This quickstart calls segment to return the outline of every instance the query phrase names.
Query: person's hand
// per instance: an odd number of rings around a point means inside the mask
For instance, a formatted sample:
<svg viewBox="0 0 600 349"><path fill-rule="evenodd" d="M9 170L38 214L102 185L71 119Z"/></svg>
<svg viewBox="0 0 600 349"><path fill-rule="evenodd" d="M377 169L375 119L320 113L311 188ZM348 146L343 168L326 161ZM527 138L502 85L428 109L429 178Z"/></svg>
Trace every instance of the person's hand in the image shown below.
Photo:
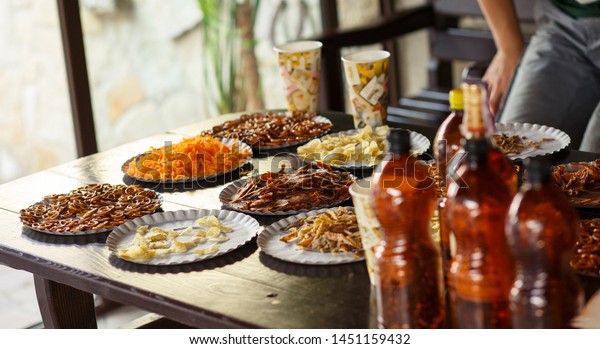
<svg viewBox="0 0 600 349"><path fill-rule="evenodd" d="M509 86L520 59L521 52L509 54L499 51L498 51L494 57L485 74L484 75L483 80L488 84L489 102L490 112L495 116L497 112L503 104Z"/></svg>

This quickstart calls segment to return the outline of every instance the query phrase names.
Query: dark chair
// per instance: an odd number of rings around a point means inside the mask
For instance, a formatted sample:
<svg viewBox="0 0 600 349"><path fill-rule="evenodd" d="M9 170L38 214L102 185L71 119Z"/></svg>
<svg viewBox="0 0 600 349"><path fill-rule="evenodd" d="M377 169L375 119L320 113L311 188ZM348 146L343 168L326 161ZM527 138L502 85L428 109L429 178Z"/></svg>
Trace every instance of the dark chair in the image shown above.
<svg viewBox="0 0 600 349"><path fill-rule="evenodd" d="M375 23L348 30L339 30L337 22L338 14L335 0L322 0L321 5L323 20L323 35L313 39L323 42L322 54L321 109L326 110L344 110L344 78L341 66L341 50L346 47L369 45L379 43L394 56L397 51L397 39L407 34L426 29L429 33L430 60L428 70L428 86L414 96L402 96L399 74L398 60L391 59L390 64L389 84L390 106L388 110L388 122L414 127L437 128L448 113L448 92L453 86L452 63L456 61L471 62L477 66L471 72L483 73L482 65L491 60L496 51L492 36L489 31L464 28L460 26L460 20L469 17L483 17L476 0L431 0L421 6L404 10L396 11L395 0L380 0L381 18ZM520 21L524 23L533 23L532 0L516 0L515 3Z"/></svg>

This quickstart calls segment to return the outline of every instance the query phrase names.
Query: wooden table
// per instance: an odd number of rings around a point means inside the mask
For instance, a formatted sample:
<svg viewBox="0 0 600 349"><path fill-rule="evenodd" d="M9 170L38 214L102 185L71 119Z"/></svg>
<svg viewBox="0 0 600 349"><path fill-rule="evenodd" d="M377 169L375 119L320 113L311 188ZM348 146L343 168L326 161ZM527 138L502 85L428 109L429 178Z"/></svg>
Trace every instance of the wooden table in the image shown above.
<svg viewBox="0 0 600 349"><path fill-rule="evenodd" d="M45 328L96 328L93 294L118 302L138 307L188 326L202 328L371 328L376 326L373 296L364 262L333 266L306 266L280 261L260 252L254 240L234 251L206 261L186 265L162 267L132 264L111 256L105 244L107 234L80 236L57 236L40 233L22 227L17 212L49 194L62 193L90 183L123 183L124 178L120 168L125 160L153 146L161 146L166 141L178 142L182 137L196 134L235 115L209 120L134 142L0 185L0 262L14 268L31 272L34 276L36 292ZM195 208L220 209L219 194L225 183L221 181L213 183L202 183L190 188L172 188L163 192L165 211ZM262 172L277 169L280 161L294 161L287 153L276 153L253 160L253 166ZM352 117L339 113L325 113L334 123L334 132L352 128ZM555 156L556 161L593 160L596 154L564 151ZM263 226L280 218L258 219ZM431 138L434 130L419 130Z"/></svg>

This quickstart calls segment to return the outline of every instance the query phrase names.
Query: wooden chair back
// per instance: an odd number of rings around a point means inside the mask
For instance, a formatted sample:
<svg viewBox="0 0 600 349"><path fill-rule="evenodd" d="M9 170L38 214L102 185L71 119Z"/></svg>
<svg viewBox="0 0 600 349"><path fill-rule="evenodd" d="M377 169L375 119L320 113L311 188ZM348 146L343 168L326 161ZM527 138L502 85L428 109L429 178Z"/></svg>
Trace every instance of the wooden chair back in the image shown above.
<svg viewBox="0 0 600 349"><path fill-rule="evenodd" d="M496 51L491 33L486 30L465 28L461 26L461 20L471 17L484 18L476 0L430 0L420 6L408 9L396 10L396 0L379 0L381 15L377 22L347 30L339 30L337 18L339 17L336 0L321 0L323 35L313 39L323 41L321 92L321 110L344 110L344 78L341 65L341 50L346 47L367 45L381 43L385 49L391 52L398 52L397 39L407 34L424 29L429 31L430 61L428 65L428 85L420 98L425 104L421 103L417 106L405 106L411 99L403 96L400 81L398 60L391 60L390 65L389 83L390 109L396 113L409 112L411 118L423 120L427 124L436 123L447 114L447 92L453 85L452 63L457 61L478 62L486 62L491 60ZM515 4L520 21L524 23L533 23L533 0L515 0Z"/></svg>

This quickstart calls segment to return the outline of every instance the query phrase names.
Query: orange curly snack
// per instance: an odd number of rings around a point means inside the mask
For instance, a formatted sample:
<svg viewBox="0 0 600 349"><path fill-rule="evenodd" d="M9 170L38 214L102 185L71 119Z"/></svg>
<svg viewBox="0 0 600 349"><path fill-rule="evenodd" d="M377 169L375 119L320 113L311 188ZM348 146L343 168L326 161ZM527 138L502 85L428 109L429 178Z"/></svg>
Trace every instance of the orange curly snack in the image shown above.
<svg viewBox="0 0 600 349"><path fill-rule="evenodd" d="M153 147L148 151L129 163L126 173L131 177L150 180L178 180L204 177L229 171L243 164L246 158L253 154L249 151L241 148L239 141L229 146L222 143L218 140L209 135L198 135L190 138L185 138L180 142L172 145L168 145L157 149Z"/></svg>

